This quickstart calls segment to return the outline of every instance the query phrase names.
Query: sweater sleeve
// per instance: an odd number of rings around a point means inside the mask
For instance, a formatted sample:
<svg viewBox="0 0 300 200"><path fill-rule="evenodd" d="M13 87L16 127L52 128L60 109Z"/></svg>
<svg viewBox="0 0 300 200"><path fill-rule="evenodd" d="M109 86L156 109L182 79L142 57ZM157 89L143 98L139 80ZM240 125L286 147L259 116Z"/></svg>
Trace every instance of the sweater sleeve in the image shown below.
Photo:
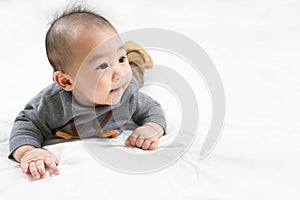
<svg viewBox="0 0 300 200"><path fill-rule="evenodd" d="M162 109L159 103L147 95L141 92L137 89L132 96L131 102L133 110L132 119L137 125L143 125L143 124L151 122L159 124L164 130L164 131L166 135L167 126L165 117Z"/></svg>
<svg viewBox="0 0 300 200"><path fill-rule="evenodd" d="M52 133L50 129L48 128L45 115L50 112L42 97L42 95L38 95L28 103L15 119L14 124L11 131L9 142L9 158L13 158L12 153L18 148L24 145L31 145L40 148L44 140L45 136Z"/></svg>

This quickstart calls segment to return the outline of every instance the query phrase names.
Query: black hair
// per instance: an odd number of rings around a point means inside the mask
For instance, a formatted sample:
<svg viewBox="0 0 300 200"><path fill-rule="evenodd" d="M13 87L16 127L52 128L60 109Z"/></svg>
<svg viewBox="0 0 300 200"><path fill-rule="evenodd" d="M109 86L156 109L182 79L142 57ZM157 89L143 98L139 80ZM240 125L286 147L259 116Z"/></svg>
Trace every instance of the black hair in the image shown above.
<svg viewBox="0 0 300 200"><path fill-rule="evenodd" d="M61 14L57 14L54 18L54 20L50 23L50 27L47 32L45 41L47 57L54 71L63 71L63 67L70 65L70 61L72 53L72 49L70 47L70 43L72 42L70 38L70 33L72 29L81 28L88 28L96 26L103 29L106 28L113 28L111 29L116 30L113 26L107 19L93 11L88 9L81 5L75 5L66 8Z"/></svg>

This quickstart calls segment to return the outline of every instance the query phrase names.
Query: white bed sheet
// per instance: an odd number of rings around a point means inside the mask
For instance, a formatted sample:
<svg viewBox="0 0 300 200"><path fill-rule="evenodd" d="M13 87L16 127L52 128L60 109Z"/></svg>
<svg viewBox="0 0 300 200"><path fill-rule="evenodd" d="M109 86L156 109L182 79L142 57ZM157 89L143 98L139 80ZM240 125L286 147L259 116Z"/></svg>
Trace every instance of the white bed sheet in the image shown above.
<svg viewBox="0 0 300 200"><path fill-rule="evenodd" d="M221 139L212 153L202 161L198 159L204 135L200 134L185 154L174 164L160 171L151 174L137 175L120 173L104 166L95 160L78 141L45 146L61 160L59 166L61 173L57 176L50 174L43 180L33 181L29 176L22 174L17 162L7 159L9 131L16 115L30 98L51 82L51 70L44 52L44 36L47 23L55 11L66 5L69 1L54 0L50 2L36 0L26 1L0 1L1 28L0 47L1 58L0 62L2 78L0 80L1 99L0 110L0 199L46 199L63 198L76 200L85 198L90 199L196 199L226 199L230 200L251 199L300 199L299 185L300 175L300 127L299 123L300 115L299 41L300 5L298 0L226 1L221 0L207 1L192 0L187 2L173 1L128 0L119 7L120 1L113 0L108 2L92 0L86 2L107 17L120 31L124 31L147 27L172 29L189 37L203 47L216 65L224 84L227 104L226 111L226 121ZM201 123L201 134L208 130L210 115L209 95L202 84L199 88ZM167 111L170 134L160 140L160 148L165 148L175 135L180 121L176 110L169 113L168 104L163 103ZM124 134L107 144L111 148L123 142L128 135ZM155 62L166 65L171 62L163 56L153 53ZM164 101L166 97L157 95L160 101Z"/></svg>
<svg viewBox="0 0 300 200"><path fill-rule="evenodd" d="M92 199L118 199L122 198L129 199L196 199L295 199L299 199L300 162L299 157L300 148L299 143L299 134L295 132L285 132L285 137L282 137L283 132L266 130L247 130L235 128L225 128L223 135L216 148L210 156L203 160L199 160L199 141L195 141L189 150L177 161L172 165L160 171L149 174L136 175L121 173L104 166L95 160L86 150L80 141L76 141L46 146L46 148L55 154L60 161L59 168L61 172L58 176L52 175L48 170L46 179L34 181L28 175L22 174L18 164L6 158L8 149L8 141L0 142L0 178L1 182L0 189L1 199L12 199L23 198L38 199L42 198L49 200L54 198L79 199L85 198ZM126 136L117 138L113 143L106 143L106 148L117 148L113 145L125 140ZM160 143L164 142L169 138L165 137ZM98 145L104 145L101 141Z"/></svg>

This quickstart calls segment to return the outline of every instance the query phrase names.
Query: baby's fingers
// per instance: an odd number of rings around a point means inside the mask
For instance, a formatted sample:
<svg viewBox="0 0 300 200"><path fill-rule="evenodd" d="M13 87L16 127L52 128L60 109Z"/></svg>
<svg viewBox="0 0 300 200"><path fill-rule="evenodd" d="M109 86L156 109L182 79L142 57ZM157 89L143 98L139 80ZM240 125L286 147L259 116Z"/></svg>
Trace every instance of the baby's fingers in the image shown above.
<svg viewBox="0 0 300 200"><path fill-rule="evenodd" d="M21 169L23 173L28 173L29 171L29 163L22 163L21 165Z"/></svg>
<svg viewBox="0 0 300 200"><path fill-rule="evenodd" d="M136 136L130 135L126 141L125 144L127 146L131 146L129 145L134 146L135 146L137 138Z"/></svg>
<svg viewBox="0 0 300 200"><path fill-rule="evenodd" d="M126 141L125 140L125 145L128 146L130 146L130 141L128 137Z"/></svg>
<svg viewBox="0 0 300 200"><path fill-rule="evenodd" d="M57 175L59 174L59 171L57 167L58 161L54 159L50 158L47 158L45 161L46 166L49 167L54 174Z"/></svg>
<svg viewBox="0 0 300 200"><path fill-rule="evenodd" d="M144 143L144 141L148 141L143 138L141 138L139 137L136 141L135 145L140 148L141 148Z"/></svg>
<svg viewBox="0 0 300 200"><path fill-rule="evenodd" d="M158 141L153 141L149 147L148 149L151 150L156 150L158 145Z"/></svg>
<svg viewBox="0 0 300 200"><path fill-rule="evenodd" d="M46 172L44 162L43 160L40 160L36 161L36 166L40 176L40 178L45 178L46 174Z"/></svg>
<svg viewBox="0 0 300 200"><path fill-rule="evenodd" d="M39 173L35 162L30 162L29 166L30 172L35 180L41 179L40 178L40 174Z"/></svg>
<svg viewBox="0 0 300 200"><path fill-rule="evenodd" d="M150 146L152 143L152 142L153 141L149 140L146 139L141 147L143 150L148 150Z"/></svg>

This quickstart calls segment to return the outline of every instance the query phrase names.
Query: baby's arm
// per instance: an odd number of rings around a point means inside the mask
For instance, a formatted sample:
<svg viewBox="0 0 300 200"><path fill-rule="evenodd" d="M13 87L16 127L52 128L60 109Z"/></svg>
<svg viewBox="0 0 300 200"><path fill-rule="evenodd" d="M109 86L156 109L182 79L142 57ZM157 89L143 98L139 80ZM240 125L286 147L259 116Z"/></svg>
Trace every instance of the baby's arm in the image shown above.
<svg viewBox="0 0 300 200"><path fill-rule="evenodd" d="M47 167L51 169L55 175L59 173L57 167L58 161L50 152L46 150L41 148L43 142L45 138L51 136L52 132L50 128L46 125L53 123L48 119L52 119L53 114L52 116L51 112L55 112L52 105L45 104L51 101L49 101L41 95L38 95L29 102L16 118L13 126L11 132L9 142L9 149L10 151L9 158L13 158L20 163L21 168L22 172L31 174L35 180L45 177L45 170Z"/></svg>
<svg viewBox="0 0 300 200"><path fill-rule="evenodd" d="M158 140L164 133L164 132L163 128L159 125L155 123L149 122L151 123L145 123L144 125L139 127L134 130L132 134L128 137L125 143L125 145L130 146L135 146L144 150L153 150L157 149L158 144Z"/></svg>
<svg viewBox="0 0 300 200"><path fill-rule="evenodd" d="M129 102L130 103L129 107L131 108L130 112L131 118L139 127L135 129L125 142L125 145L130 146L135 146L141 148L145 150L155 150L158 145L158 141L161 136L165 134L166 128L166 120L164 114L160 105L157 101L153 100L152 98L136 89L133 93ZM133 80L133 84L135 83Z"/></svg>
<svg viewBox="0 0 300 200"><path fill-rule="evenodd" d="M30 145L24 145L15 150L13 154L12 154L16 161L20 163L22 172L31 174L34 179L37 180L45 177L46 175L46 167L50 168L55 175L59 174L59 171L57 167L58 163L59 163L56 157L48 151L44 149L35 147Z"/></svg>

